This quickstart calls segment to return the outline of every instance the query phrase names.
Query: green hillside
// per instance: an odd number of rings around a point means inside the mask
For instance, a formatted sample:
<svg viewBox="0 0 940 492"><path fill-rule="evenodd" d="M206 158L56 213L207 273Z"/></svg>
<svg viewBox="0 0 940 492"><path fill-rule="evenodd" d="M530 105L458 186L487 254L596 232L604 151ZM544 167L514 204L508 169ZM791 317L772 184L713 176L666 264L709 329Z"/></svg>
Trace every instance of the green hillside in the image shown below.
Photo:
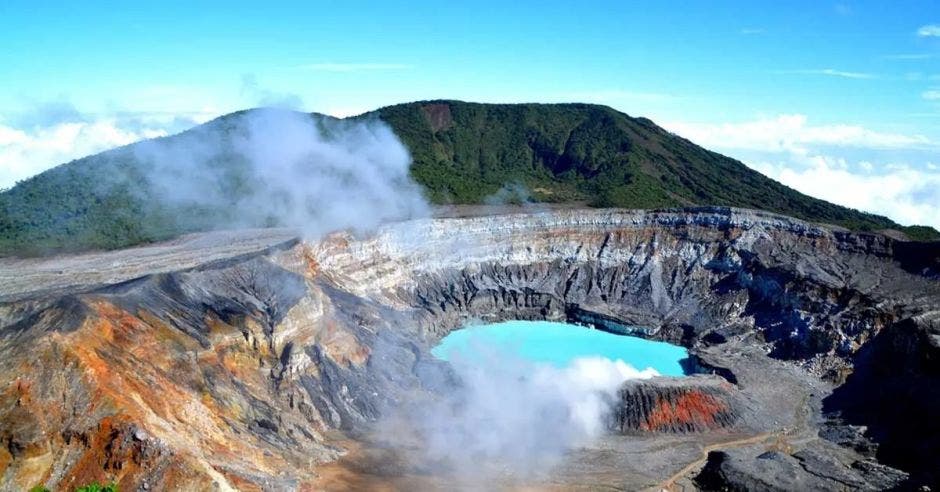
<svg viewBox="0 0 940 492"><path fill-rule="evenodd" d="M646 118L632 118L609 107L583 104L479 104L450 101L434 101L390 106L360 117L379 117L389 123L413 153L412 175L429 189L433 200L440 202L476 203L508 182L517 181L527 186L539 201L585 201L594 206L637 208L718 205L763 209L812 221L841 225L855 230L903 229L889 219L853 210L804 195L760 174L734 159L706 150L659 127ZM938 236L931 228L905 228L908 233L919 237Z"/></svg>
<svg viewBox="0 0 940 492"><path fill-rule="evenodd" d="M899 229L915 239L936 239L940 234L930 227L902 227L884 217L863 213L806 196L753 171L737 161L702 148L669 133L645 118L633 118L605 106L581 104L478 104L453 101L427 101L390 106L355 118L385 120L406 145L413 156L412 174L435 203L479 203L508 183L525 185L537 201L581 201L600 207L653 208L701 205L721 205L762 209L813 221L840 225L858 230ZM208 229L226 214L226 207L182 209L161 202L160 196L149 189L132 145L70 162L24 181L0 194L0 255L27 254L120 247L167 238L185 232ZM230 135L241 130L242 112L227 115L176 136L165 138L166 142L194 138L226 147ZM237 193L243 188L238 180L239 157L233 152L210 164L233 169L231 182L224 183L226 193ZM265 226L277 224L267 222L250 225Z"/></svg>

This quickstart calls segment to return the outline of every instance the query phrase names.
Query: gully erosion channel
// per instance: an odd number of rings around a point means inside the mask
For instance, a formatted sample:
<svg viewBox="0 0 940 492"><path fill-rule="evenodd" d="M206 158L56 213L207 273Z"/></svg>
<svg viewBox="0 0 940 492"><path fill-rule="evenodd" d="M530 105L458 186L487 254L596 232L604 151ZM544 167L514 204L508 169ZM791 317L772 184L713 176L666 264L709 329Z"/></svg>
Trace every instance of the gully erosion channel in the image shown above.
<svg viewBox="0 0 940 492"><path fill-rule="evenodd" d="M0 490L105 473L123 488L359 489L367 487L443 489L481 483L547 488L760 487L771 475L792 489L879 489L931 479L939 442L937 428L919 425L940 410L935 386L940 296L936 251L929 246L843 231L762 212L711 207L672 211L576 210L421 220L390 225L364 240L340 233L311 243L279 230L209 233L137 249L56 259L55 269L43 260L11 260L0 269L0 423ZM645 343L668 342L674 355L649 363L618 356L606 341L559 364L559 353L540 351L543 361L486 349L469 357L434 353L470 324L526 321L576 323L579 336L640 335Z"/></svg>

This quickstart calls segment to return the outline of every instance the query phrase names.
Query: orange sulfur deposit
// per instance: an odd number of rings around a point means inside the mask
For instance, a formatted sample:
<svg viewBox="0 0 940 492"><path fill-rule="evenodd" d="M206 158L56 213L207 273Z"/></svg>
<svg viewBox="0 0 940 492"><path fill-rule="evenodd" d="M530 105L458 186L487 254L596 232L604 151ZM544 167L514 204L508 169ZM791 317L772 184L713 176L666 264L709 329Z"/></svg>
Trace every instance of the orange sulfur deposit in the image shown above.
<svg viewBox="0 0 940 492"><path fill-rule="evenodd" d="M613 413L610 425L613 429L624 433L633 431L687 433L730 427L736 420L734 387L717 376L700 376L680 378L658 378L628 381L619 392L620 402Z"/></svg>

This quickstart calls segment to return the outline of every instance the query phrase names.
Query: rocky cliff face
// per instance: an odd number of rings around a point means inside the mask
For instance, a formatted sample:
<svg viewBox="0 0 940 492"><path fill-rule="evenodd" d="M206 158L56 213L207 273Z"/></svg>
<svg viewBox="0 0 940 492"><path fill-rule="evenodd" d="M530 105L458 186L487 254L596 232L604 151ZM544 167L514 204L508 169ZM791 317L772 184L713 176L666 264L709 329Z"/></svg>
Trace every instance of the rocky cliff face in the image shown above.
<svg viewBox="0 0 940 492"><path fill-rule="evenodd" d="M623 326L646 326L648 336L687 343L712 333L719 338L754 329L771 345L776 357L812 362L821 369L839 370L840 364L887 323L935 309L937 257L910 258L907 245L881 236L844 233L769 214L708 209L684 214L589 211L561 211L545 214L442 220L408 225L355 245L344 254L332 255L329 245L321 246L324 266L347 277L346 287L362 295L380 296L395 305L418 306L427 311L427 332L446 330L469 315L487 319L501 316L568 317L600 324L615 332Z"/></svg>
<svg viewBox="0 0 940 492"><path fill-rule="evenodd" d="M897 242L883 236L850 234L775 215L727 209L700 209L672 212L574 210L479 217L430 219L392 225L363 240L340 233L316 242L297 242L262 231L232 256L221 254L178 270L166 267L166 255L155 254L149 261L160 268L119 268L108 253L53 275L47 262L0 264L0 283L4 288L0 320L0 488L22 488L42 483L58 488L92 480L116 480L124 488L314 488L321 464L336 459L382 414L417 395L445 390L450 383L447 368L427 351L443 335L471 319L572 319L619 332L640 325L642 335L692 346L698 368L725 375L748 402L738 411L723 411L724 390L706 390L693 406L688 392L646 388L627 395L666 395L667 406L623 419L631 429L716 431L731 426L738 431L775 432L777 427L815 429L816 421L772 406L799 405L801 397L777 405L782 391L806 391L807 405L825 396L830 383L851 387L856 376L924 389L936 379L932 364L940 297L938 247ZM827 409L858 425L871 425L887 413L884 403L858 392L827 404ZM768 389L757 374L769 367L797 383ZM886 447L881 460L917 471L923 466ZM186 259L203 250L224 251L225 236L184 249ZM904 360L904 378L871 367ZM874 440L908 439L897 427L886 427ZM914 404L918 416L937 410L935 398ZM935 446L940 433L929 429L920 437L925 446ZM695 418L678 418L694 408ZM98 272L113 269L104 281Z"/></svg>

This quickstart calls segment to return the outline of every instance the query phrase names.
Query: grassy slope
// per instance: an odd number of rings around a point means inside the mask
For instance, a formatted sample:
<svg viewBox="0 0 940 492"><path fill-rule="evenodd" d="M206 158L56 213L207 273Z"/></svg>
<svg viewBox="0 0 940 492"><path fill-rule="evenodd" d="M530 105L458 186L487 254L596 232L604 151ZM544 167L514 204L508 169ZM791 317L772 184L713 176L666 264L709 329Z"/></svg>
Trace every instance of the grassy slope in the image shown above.
<svg viewBox="0 0 940 492"><path fill-rule="evenodd" d="M478 203L508 183L524 184L541 201L587 201L590 205L647 208L698 205L723 205L764 209L813 221L836 224L859 230L898 229L917 239L937 239L940 234L928 227L901 227L884 217L863 213L803 195L755 172L739 162L704 149L667 132L644 118L632 118L605 106L578 104L535 104L501 105L435 101L390 106L359 117L385 119L411 151L414 159L412 174L435 202ZM212 217L225 211L168 209L144 187L126 184L140 182L140 172L132 148L121 148L74 161L35 176L0 194L0 255L122 247L211 227L211 220L181 221L180 216ZM238 128L240 113L234 113L184 133L190 137L221 139ZM130 179L115 180L114 175Z"/></svg>

